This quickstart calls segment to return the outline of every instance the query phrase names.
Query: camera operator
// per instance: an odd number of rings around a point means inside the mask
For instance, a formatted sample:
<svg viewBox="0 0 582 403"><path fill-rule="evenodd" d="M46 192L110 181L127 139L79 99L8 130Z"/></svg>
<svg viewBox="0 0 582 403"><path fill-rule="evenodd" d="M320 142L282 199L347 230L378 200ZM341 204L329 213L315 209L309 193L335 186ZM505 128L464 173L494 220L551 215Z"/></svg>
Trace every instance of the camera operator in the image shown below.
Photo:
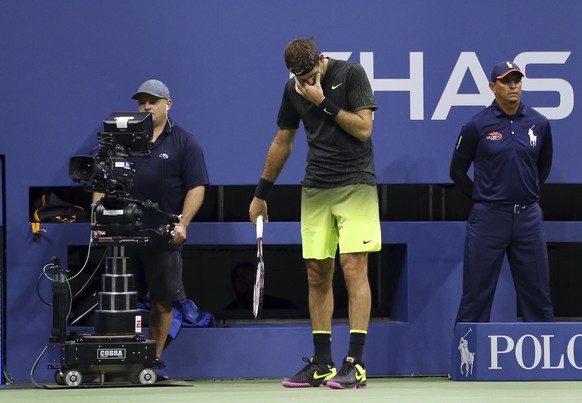
<svg viewBox="0 0 582 403"><path fill-rule="evenodd" d="M149 338L156 341L156 362L154 368L160 380L169 379L161 358L173 317L172 302L186 298L182 278L182 244L186 241L188 225L201 207L209 180L202 149L195 137L175 124L168 118L168 112L172 106L169 89L163 82L154 79L143 82L132 98L138 101L138 111L152 113L153 130L150 158L134 158L135 177L131 196L140 200L149 200L159 204L159 209L174 214L180 214L181 219L169 234L146 232L151 241L145 246L134 248L128 252L129 262L135 274L136 284L140 297L150 296L151 308L149 318ZM143 229L164 228L168 226L167 219L153 212L143 211ZM96 192L93 197L94 201L100 200L104 195Z"/></svg>

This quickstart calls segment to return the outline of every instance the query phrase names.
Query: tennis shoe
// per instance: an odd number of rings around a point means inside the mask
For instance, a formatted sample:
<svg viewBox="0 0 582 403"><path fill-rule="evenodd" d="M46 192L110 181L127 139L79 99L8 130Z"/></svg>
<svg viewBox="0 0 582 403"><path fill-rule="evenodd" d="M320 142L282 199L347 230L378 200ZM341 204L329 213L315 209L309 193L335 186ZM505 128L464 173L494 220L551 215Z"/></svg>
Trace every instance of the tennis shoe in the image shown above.
<svg viewBox="0 0 582 403"><path fill-rule="evenodd" d="M167 371L166 372L166 367L165 362L161 361L157 356L154 363L152 366L153 371L155 372L157 377L157 381L166 381L170 379L170 378Z"/></svg>
<svg viewBox="0 0 582 403"><path fill-rule="evenodd" d="M285 378L282 382L282 386L290 388L316 387L321 386L326 386L326 381L336 375L337 371L333 363L329 364L321 362L315 357L308 358L304 357L303 361L308 363L303 369L293 376L289 378Z"/></svg>
<svg viewBox="0 0 582 403"><path fill-rule="evenodd" d="M327 386L336 389L341 389L366 388L366 371L363 363L357 361L350 357L346 357L342 366L342 367L335 377L332 378L327 381Z"/></svg>

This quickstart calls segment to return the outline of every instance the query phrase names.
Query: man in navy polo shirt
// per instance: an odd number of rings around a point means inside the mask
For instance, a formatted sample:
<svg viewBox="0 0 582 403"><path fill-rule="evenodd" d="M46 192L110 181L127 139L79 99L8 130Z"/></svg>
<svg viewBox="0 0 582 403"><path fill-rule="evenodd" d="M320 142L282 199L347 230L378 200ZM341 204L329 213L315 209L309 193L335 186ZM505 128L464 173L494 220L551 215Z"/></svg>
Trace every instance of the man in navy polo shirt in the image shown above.
<svg viewBox="0 0 582 403"><path fill-rule="evenodd" d="M195 137L178 126L168 116L168 112L172 106L169 90L165 84L157 80L148 80L142 84L132 98L138 101L139 112L151 112L154 128L152 141L151 158L136 158L134 165L136 172L132 194L135 198L159 203L160 210L181 216L181 221L175 226L173 238L154 238L152 247L140 248L137 262L143 270L136 272L136 281L140 290L147 290L152 303L150 312L149 327L150 338L156 340L156 356L160 358L169 332L173 316L172 302L186 298L182 278L182 266L181 249L187 237L187 227L201 206L209 180L202 149ZM143 228L156 228L167 223L167 219L161 215L145 211L143 218ZM158 360L158 376L164 378L168 375L163 371L164 364ZM137 276L141 271L145 276Z"/></svg>
<svg viewBox="0 0 582 403"><path fill-rule="evenodd" d="M162 81L152 79L144 82L131 98L137 100L139 112L148 112L152 115L153 127L150 158L133 158L135 174L131 196L142 201L149 200L158 204L161 211L182 216L181 220L174 228L172 237L168 238L155 232L158 228L168 225L168 219L162 215L148 211L143 212L142 227L150 240L149 245L128 249L129 262L135 275L136 287L141 297L148 296L151 302L149 317L149 338L156 341L156 362L153 368L161 381L169 378L161 358L173 317L173 302L186 298L182 277L182 262L181 251L187 236L188 225L201 207L209 181L202 149L195 137L174 123L168 116L168 112L172 106L169 89ZM94 200L101 198L103 194L94 194ZM132 235L144 236L144 232Z"/></svg>
<svg viewBox="0 0 582 403"><path fill-rule="evenodd" d="M549 269L542 210L538 204L540 188L549 175L552 162L552 137L550 124L546 118L531 108L521 103L521 96L523 72L513 62L505 61L494 66L489 86L496 98L489 107L475 115L461 130L451 162L450 177L460 189L475 201L468 219L465 242L462 298L457 317L457 322L488 322L494 295L504 256L507 255L517 294L517 302L524 321L541 322L554 320L553 306L550 298ZM474 181L467 174L471 163L474 167Z"/></svg>

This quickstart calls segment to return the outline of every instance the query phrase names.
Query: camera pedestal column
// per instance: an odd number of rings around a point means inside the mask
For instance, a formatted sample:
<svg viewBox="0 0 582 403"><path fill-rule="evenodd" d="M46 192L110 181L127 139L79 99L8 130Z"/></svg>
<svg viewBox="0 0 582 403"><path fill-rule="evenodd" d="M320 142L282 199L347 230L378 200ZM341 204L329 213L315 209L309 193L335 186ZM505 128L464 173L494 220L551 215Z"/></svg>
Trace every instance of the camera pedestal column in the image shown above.
<svg viewBox="0 0 582 403"><path fill-rule="evenodd" d="M134 274L128 272L128 257L125 256L125 246L115 245L110 247L110 254L107 258L105 272L102 276L102 290L99 294L99 309L95 311L95 335L112 335L133 334L141 332L141 316L139 310L137 310L137 292L135 291Z"/></svg>
<svg viewBox="0 0 582 403"><path fill-rule="evenodd" d="M58 369L54 376L57 383L70 386L77 386L81 383L131 382L150 385L156 381L156 375L152 368L155 361L155 341L146 339L141 332L141 317L137 305L137 293L134 289L134 274L128 272L127 262L129 258L125 256L125 247L115 242L110 248L110 254L107 260L106 269L102 277L102 290L99 294L99 308L95 313L95 333L90 335L76 335L61 346L62 356L60 362L54 361L48 368Z"/></svg>

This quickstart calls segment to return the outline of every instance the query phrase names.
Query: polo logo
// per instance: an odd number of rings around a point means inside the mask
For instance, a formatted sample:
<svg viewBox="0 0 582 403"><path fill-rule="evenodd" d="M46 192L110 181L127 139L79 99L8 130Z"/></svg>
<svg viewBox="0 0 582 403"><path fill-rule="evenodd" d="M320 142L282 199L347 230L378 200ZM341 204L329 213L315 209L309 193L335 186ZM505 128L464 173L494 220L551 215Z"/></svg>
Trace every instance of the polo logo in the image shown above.
<svg viewBox="0 0 582 403"><path fill-rule="evenodd" d="M535 147L537 142L537 135L536 137L532 129L536 126L534 125L528 129L528 135L530 139L530 145L533 147Z"/></svg>
<svg viewBox="0 0 582 403"><path fill-rule="evenodd" d="M475 357L475 353L469 351L468 341L464 338L473 330L470 327L469 330L465 335L461 337L459 342L458 349L460 353L461 360L460 369L460 373L466 376L473 373L473 366ZM463 373L463 367L466 370Z"/></svg>
<svg viewBox="0 0 582 403"><path fill-rule="evenodd" d="M575 355L580 350L576 346L577 339L582 338L582 334L575 334L570 337L566 344L559 349L551 342L555 338L555 334L542 334L538 336L531 334L525 334L515 340L512 336L498 334L488 336L490 340L491 362L488 369L497 370L501 370L503 367L499 359L506 354L512 355L515 361L519 367L525 370L532 370L538 368L544 370L549 370L564 369L567 363L572 368L578 370L582 370L582 364L580 358Z"/></svg>
<svg viewBox="0 0 582 403"><path fill-rule="evenodd" d="M451 340L451 357L452 361L451 378L458 381L511 380L582 380L582 322L534 322L509 322L507 323L456 323L454 336Z"/></svg>

